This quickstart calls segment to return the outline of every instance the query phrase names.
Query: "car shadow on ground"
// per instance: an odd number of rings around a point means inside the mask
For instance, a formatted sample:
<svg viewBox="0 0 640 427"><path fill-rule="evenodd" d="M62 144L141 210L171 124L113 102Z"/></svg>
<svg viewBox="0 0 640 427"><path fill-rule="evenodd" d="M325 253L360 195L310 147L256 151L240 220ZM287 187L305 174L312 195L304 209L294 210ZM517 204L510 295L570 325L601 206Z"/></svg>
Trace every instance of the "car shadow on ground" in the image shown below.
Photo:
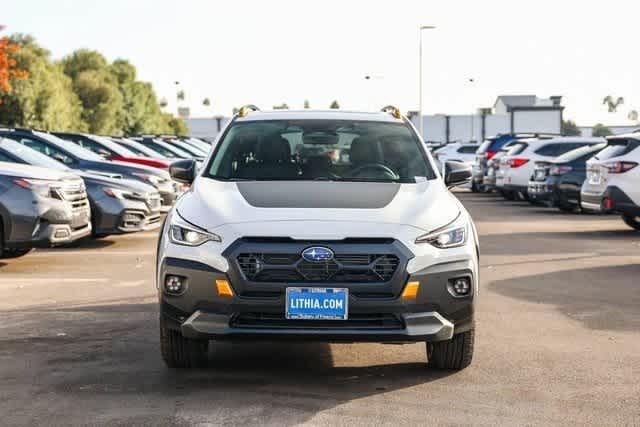
<svg viewBox="0 0 640 427"><path fill-rule="evenodd" d="M192 405L211 412L237 414L240 423L248 405L260 409L260 423L268 424L271 418L281 420L285 417L287 426L307 422L320 412L357 399L428 383L456 373L429 369L426 364L426 356L415 361L368 366L370 344L354 348L363 355L350 355L348 366L336 366L330 344L318 342L232 342L218 341L210 343L207 368L195 370L172 370L165 367L160 357L157 304L122 305L117 303L104 305L42 308L37 318L29 317L34 330L52 331L48 337L28 337L14 332L15 339L1 340L0 352L18 355L28 361L32 373L39 378L38 384L46 390L52 390L63 400L81 406L83 401L92 407L113 403L114 393L126 400L128 396L143 396L157 407L166 406L167 414L160 410L147 418L123 413L119 418L108 421L122 426L131 423L174 423L175 405ZM391 359L398 346L372 347L378 351L382 348L389 352ZM10 373L0 368L0 380L13 380ZM8 313L20 317L29 313ZM62 330L64 335L53 333ZM228 423L235 423L232 416Z"/></svg>
<svg viewBox="0 0 640 427"><path fill-rule="evenodd" d="M622 265L561 271L490 282L489 289L506 296L531 302L554 305L560 313L580 322L592 329L603 330L640 331L640 279L640 264Z"/></svg>
<svg viewBox="0 0 640 427"><path fill-rule="evenodd" d="M101 249L109 247L115 244L116 242L115 240L106 238L108 239L83 239L61 246L54 247L52 248L40 249L40 251L62 251L66 250L89 249Z"/></svg>

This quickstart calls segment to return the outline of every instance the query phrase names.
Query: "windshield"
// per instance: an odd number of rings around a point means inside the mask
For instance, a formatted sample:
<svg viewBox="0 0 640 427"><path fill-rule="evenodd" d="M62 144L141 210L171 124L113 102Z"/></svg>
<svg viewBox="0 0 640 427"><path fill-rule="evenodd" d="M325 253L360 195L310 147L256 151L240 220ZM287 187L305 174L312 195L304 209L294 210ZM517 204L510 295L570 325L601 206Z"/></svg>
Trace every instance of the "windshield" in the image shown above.
<svg viewBox="0 0 640 427"><path fill-rule="evenodd" d="M166 143L166 142L155 140L143 142L143 145L147 146L156 151L167 157L179 158L188 159L193 157L192 155L184 151L179 148Z"/></svg>
<svg viewBox="0 0 640 427"><path fill-rule="evenodd" d="M629 139L612 139L608 141L608 146L599 153L598 153L596 158L599 160L607 160L613 158L622 156L627 154L635 149L640 144L637 140Z"/></svg>
<svg viewBox="0 0 640 427"><path fill-rule="evenodd" d="M584 146L570 151L558 157L553 161L556 163L566 163L574 161L584 156L591 155L590 157L596 154L604 148L606 147L607 143L600 143L602 144L590 145Z"/></svg>
<svg viewBox="0 0 640 427"><path fill-rule="evenodd" d="M124 138L119 140L114 139L113 141L122 146L128 149L137 155L146 157L157 158L170 157L168 156L164 156L156 151L152 150L151 148L147 147L140 143L129 139ZM177 156L173 155L173 159Z"/></svg>
<svg viewBox="0 0 640 427"><path fill-rule="evenodd" d="M89 135L88 138L100 144L109 150L116 154L120 156L131 157L136 157L136 154L130 150L116 143L105 137L98 136L94 135Z"/></svg>
<svg viewBox="0 0 640 427"><path fill-rule="evenodd" d="M321 180L394 182L413 183L436 177L420 147L422 143L406 124L364 121L322 120L266 120L236 123L227 131L208 167L208 177L226 180Z"/></svg>
<svg viewBox="0 0 640 427"><path fill-rule="evenodd" d="M201 157L205 157L206 153L196 147L193 146L181 141L175 140L165 141L165 142L183 151L188 153L192 156Z"/></svg>
<svg viewBox="0 0 640 427"><path fill-rule="evenodd" d="M75 157L83 160L96 161L105 161L102 157L95 153L91 151L81 147L72 142L64 140L53 135L46 133L34 131L33 133L39 137L46 140Z"/></svg>
<svg viewBox="0 0 640 427"><path fill-rule="evenodd" d="M0 146L8 151L13 155L23 161L27 164L35 166L48 168L63 171L69 171L70 169L62 163L57 161L50 157L13 140L5 138L0 140Z"/></svg>
<svg viewBox="0 0 640 427"><path fill-rule="evenodd" d="M513 156L511 155L516 155L521 153L528 147L528 143L517 143L507 148L506 155Z"/></svg>

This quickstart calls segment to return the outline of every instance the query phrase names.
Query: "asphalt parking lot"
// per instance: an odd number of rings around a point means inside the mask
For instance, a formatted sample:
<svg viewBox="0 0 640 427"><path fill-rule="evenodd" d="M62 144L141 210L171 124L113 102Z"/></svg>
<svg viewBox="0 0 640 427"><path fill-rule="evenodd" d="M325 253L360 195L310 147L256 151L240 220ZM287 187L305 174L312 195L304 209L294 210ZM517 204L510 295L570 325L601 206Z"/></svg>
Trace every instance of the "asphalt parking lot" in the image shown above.
<svg viewBox="0 0 640 427"><path fill-rule="evenodd" d="M507 202L494 195L458 194L473 215L480 234L482 286L477 321L476 352L471 367L455 374L426 369L424 345L237 343L214 344L207 370L169 371L160 360L153 279L156 233L150 232L86 242L70 248L39 251L21 259L0 261L0 425L160 425L235 424L250 425L505 424L512 425L551 424L640 425L640 233L634 232L617 217L566 214L518 202Z"/></svg>

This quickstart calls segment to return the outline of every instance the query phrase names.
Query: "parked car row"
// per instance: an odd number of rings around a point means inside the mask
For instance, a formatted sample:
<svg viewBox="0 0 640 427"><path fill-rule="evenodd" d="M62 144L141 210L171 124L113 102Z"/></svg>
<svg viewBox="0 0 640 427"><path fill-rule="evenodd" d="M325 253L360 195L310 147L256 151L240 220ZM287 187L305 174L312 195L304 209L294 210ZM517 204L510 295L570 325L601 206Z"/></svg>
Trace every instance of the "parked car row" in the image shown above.
<svg viewBox="0 0 640 427"><path fill-rule="evenodd" d="M509 200L526 200L533 204L541 204L567 211L614 213L621 215L625 223L635 229L640 230L640 143L640 132L630 134L612 136L607 138L566 137L550 135L512 134L488 138L476 149L473 170L472 192L498 192ZM437 162L446 159L456 159L466 162L470 161L460 155L459 150L464 144L449 144L443 147L435 148L433 154ZM471 150L472 144L466 144L467 150Z"/></svg>
<svg viewBox="0 0 640 427"><path fill-rule="evenodd" d="M205 146L195 154L185 152L179 157L167 157L143 144L144 150L130 150L126 144L139 144L134 140L85 134L51 133L27 129L0 128L0 258L23 256L34 247L63 245L91 235L95 237L149 230L161 226L161 212L167 212L187 187L171 179L168 171L173 161L180 159L202 160ZM161 142L170 146L186 144L187 139L148 136L144 140ZM194 139L201 145L209 143Z"/></svg>

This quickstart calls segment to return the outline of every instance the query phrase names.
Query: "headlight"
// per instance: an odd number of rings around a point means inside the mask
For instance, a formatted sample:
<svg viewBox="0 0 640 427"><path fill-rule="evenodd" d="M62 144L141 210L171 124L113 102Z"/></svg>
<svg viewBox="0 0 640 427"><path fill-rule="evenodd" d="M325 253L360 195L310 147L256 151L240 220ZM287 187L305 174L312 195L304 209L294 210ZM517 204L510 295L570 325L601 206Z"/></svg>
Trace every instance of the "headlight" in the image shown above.
<svg viewBox="0 0 640 427"><path fill-rule="evenodd" d="M104 192L107 196L115 198L121 200L128 198L132 198L133 197L133 193L124 190L113 188L109 188L107 187L103 189Z"/></svg>
<svg viewBox="0 0 640 427"><path fill-rule="evenodd" d="M15 179L13 182L17 185L23 188L28 189L41 196L42 197L54 197L55 189L52 181L41 180L31 179L26 179Z"/></svg>
<svg viewBox="0 0 640 427"><path fill-rule="evenodd" d="M429 243L437 248L444 249L462 246L466 243L468 231L468 224L465 217L460 213L455 220L445 226L423 235L416 239L415 243Z"/></svg>
<svg viewBox="0 0 640 427"><path fill-rule="evenodd" d="M173 217L169 229L169 237L171 241L176 244L188 246L198 246L208 241L222 242L221 237L217 235L198 228L188 223L184 220L176 213Z"/></svg>
<svg viewBox="0 0 640 427"><path fill-rule="evenodd" d="M156 175L139 173L134 173L132 174L143 180L155 186L159 185L163 180L162 178Z"/></svg>

